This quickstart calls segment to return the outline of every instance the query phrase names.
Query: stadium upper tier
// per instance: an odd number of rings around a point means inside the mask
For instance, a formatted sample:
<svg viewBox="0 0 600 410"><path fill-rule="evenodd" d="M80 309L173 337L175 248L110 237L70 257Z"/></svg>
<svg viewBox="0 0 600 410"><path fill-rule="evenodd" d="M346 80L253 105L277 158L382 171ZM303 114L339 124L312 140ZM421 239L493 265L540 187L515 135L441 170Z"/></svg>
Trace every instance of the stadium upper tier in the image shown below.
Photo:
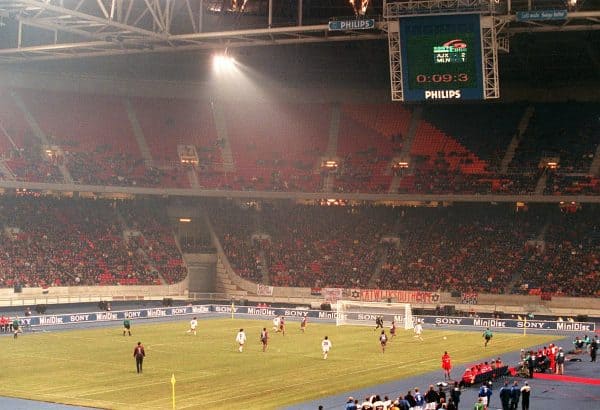
<svg viewBox="0 0 600 410"><path fill-rule="evenodd" d="M600 103L470 104L419 107L388 103L358 104L354 103L258 102L253 104L170 98L126 97L0 88L0 171L2 179L35 182L70 183L93 185L301 192L422 193L600 194L600 159L594 160L600 141ZM549 162L557 162L557 168L549 167Z"/></svg>

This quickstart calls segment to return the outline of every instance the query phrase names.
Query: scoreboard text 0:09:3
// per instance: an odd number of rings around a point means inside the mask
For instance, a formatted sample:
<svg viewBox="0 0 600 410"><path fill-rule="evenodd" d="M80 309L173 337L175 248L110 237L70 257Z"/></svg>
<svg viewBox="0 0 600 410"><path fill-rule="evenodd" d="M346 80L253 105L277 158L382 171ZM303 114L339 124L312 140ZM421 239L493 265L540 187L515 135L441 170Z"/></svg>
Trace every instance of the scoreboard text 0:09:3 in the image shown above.
<svg viewBox="0 0 600 410"><path fill-rule="evenodd" d="M431 74L433 75L417 74L415 78L417 83L451 83L455 82L460 83L464 83L469 81L469 76L465 73L452 74L448 73L442 74Z"/></svg>

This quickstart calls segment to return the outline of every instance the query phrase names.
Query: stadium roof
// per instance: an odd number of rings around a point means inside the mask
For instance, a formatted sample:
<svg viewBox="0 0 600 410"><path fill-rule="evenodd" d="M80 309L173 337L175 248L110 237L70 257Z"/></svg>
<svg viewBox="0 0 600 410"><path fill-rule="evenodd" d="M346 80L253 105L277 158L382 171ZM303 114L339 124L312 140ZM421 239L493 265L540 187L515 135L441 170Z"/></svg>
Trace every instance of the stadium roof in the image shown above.
<svg viewBox="0 0 600 410"><path fill-rule="evenodd" d="M350 16L354 11L347 0L297 0L294 4L303 3L301 17L288 1L248 0L243 10L233 8L233 0L20 0L12 1L0 0L0 64L9 62L8 69L24 69L69 72L127 77L204 81L208 72L207 56L215 49L230 49L239 60L275 80L290 83L386 84L389 80L388 54L385 27L381 19L383 12L383 0L372 0L366 15L378 21L377 29L371 31L329 32L326 25L332 16ZM510 53L500 53L500 70L503 81L520 81L536 83L600 80L600 0L579 0L579 4L566 21L517 23L513 12L500 17L506 20L505 33L510 40ZM526 8L529 3L536 7L536 1L512 0L513 9ZM562 7L562 0L547 0L540 5Z"/></svg>

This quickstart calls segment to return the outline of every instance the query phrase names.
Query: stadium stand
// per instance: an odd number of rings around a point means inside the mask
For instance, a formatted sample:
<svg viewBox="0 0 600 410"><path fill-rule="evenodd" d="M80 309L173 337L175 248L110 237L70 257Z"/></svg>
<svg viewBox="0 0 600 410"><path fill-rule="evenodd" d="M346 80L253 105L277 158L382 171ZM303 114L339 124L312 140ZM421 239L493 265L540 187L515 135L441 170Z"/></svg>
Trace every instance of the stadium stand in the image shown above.
<svg viewBox="0 0 600 410"><path fill-rule="evenodd" d="M252 209L246 208L240 208L240 206L229 202L219 202L217 203L207 204L206 208L210 216L213 225L218 235L225 253L230 263L235 270L237 274L246 279L258 282L262 281L263 275L261 271L261 263L256 244L251 235L257 231Z"/></svg>
<svg viewBox="0 0 600 410"><path fill-rule="evenodd" d="M263 266L269 271L269 284L282 286L325 287L367 287L370 283L382 289L502 293L535 287L548 278L557 278L544 291L568 295L597 295L600 290L597 286L583 287L583 283L598 276L600 250L598 241L585 240L592 231L597 239L600 229L584 222L597 219L598 208L594 207L574 216L575 224L555 206L539 206L526 212L517 212L508 205L465 205L446 208L328 207L294 205L280 203L273 206L266 205L259 211L232 205L214 206L211 215L227 254L244 277L260 280ZM252 238L260 234L267 235L259 247ZM579 242L564 241L571 237L582 238ZM226 209L229 218L223 217L219 209ZM549 274L560 269L564 274Z"/></svg>
<svg viewBox="0 0 600 410"><path fill-rule="evenodd" d="M469 292L503 293L505 284L509 282L513 273L518 269L518 265L526 241L533 236L540 227L536 220L513 212L506 208L466 206L444 210L426 209L410 209L405 212L398 236L402 241L399 249L389 249L387 263L383 266L378 286L382 288L397 288L417 290L447 290Z"/></svg>
<svg viewBox="0 0 600 410"><path fill-rule="evenodd" d="M385 224L385 212L374 211L368 208L352 209L333 207L275 206L271 208L264 208L264 227L272 236L267 258L271 282L278 285L299 286L317 286L321 284L341 287L366 286L377 262L378 251L379 231Z"/></svg>
<svg viewBox="0 0 600 410"><path fill-rule="evenodd" d="M117 97L47 91L43 92L23 89L18 91L27 109L36 121L48 140L48 146L44 149L51 149L58 146L58 152L64 153L64 162L75 182L84 184L132 186L147 178L148 174L133 134L122 99ZM147 182L151 185L150 178ZM58 113L56 107L60 107Z"/></svg>
<svg viewBox="0 0 600 410"><path fill-rule="evenodd" d="M600 271L600 231L598 207L590 205L583 208L540 205L517 212L512 205L467 204L441 208L368 206L326 206L293 204L289 201L265 202L252 205L223 200L202 201L230 263L239 275L254 282L279 286L318 287L373 287L388 289L459 292L544 294L570 296L599 296L600 292L597 279ZM177 283L187 275L178 240L167 216L167 202L159 200L109 201L45 197L31 194L24 196L2 196L0 217L3 233L0 237L1 286L12 287L17 283L28 286ZM205 248L209 240L186 245L186 249Z"/></svg>
<svg viewBox="0 0 600 410"><path fill-rule="evenodd" d="M11 287L18 283L25 287L43 287L54 286L160 284L162 279L165 283L173 283L185 277L186 272L165 219L165 208L158 203L153 203L154 212L137 203L123 206L123 215L133 214L136 218L146 218L142 231L136 235L126 235L127 228L120 222L118 206L113 201L59 199L39 196L9 197L3 196L0 200L2 211L0 217L3 233L0 237L2 276L0 280L1 287ZM132 205L136 210L129 212Z"/></svg>
<svg viewBox="0 0 600 410"><path fill-rule="evenodd" d="M343 104L341 109L344 114L350 118L375 131L384 137L389 139L393 142L402 140L408 133L412 114L407 107L394 104Z"/></svg>
<svg viewBox="0 0 600 410"><path fill-rule="evenodd" d="M335 176L335 191L340 192L387 192L392 178L392 159L401 153L403 136L407 134L410 120L410 113L403 109L392 105L345 105L342 109L340 123L337 154L342 158L342 163Z"/></svg>
<svg viewBox="0 0 600 410"><path fill-rule="evenodd" d="M537 169L544 158L557 158L562 172L588 172L597 147L600 142L600 123L598 119L599 105L592 103L546 103L534 105L535 110L511 164L511 169L518 171Z"/></svg>
<svg viewBox="0 0 600 410"><path fill-rule="evenodd" d="M387 193L391 190L401 193L449 194L533 194L542 175L545 179L544 194L593 194L598 192L600 180L589 172L599 140L598 104L588 103L474 104L441 107L426 106L418 120L408 108L388 103L361 104L289 103L259 103L248 105L171 98L123 97L23 89L1 89L2 102L0 148L4 157L3 178L35 182L62 182L69 177L76 183L97 185L278 191ZM500 173L500 163L519 127L524 128L507 173ZM410 164L408 169L394 169L400 154ZM547 170L544 161L556 158L559 162L558 170ZM332 170L323 167L324 160L334 160L338 165ZM412 121L416 124L413 136L407 146ZM530 110L534 115L523 123L523 116ZM36 133L32 120L41 130Z"/></svg>
<svg viewBox="0 0 600 410"><path fill-rule="evenodd" d="M543 293L566 296L592 296L600 294L600 286L597 281L600 269L600 228L596 212L592 209L585 209L574 212L566 209L561 213L553 213L548 223L547 230L542 241L536 246L527 246L525 258L526 263L522 264L523 272L520 280L515 282L514 293L539 294Z"/></svg>
<svg viewBox="0 0 600 410"><path fill-rule="evenodd" d="M461 105L426 106L423 111L422 119L435 126L446 134L453 137L457 142L466 147L481 159L487 162L489 170L497 170L510 141L517 131L518 123L525 109L524 104L459 104Z"/></svg>
<svg viewBox="0 0 600 410"><path fill-rule="evenodd" d="M295 191L317 192L321 189L319 159L326 151L330 114L330 106L318 104L298 104L282 103L276 104L258 103L249 105L229 104L224 106L225 117L236 170L236 179L233 184L234 189L250 190Z"/></svg>
<svg viewBox="0 0 600 410"><path fill-rule="evenodd" d="M136 98L132 100L132 105L138 119L145 138L151 151L153 162L163 170L171 170L170 174L164 175L171 180L162 181L161 186L174 186L184 188L189 188L189 181L184 178L181 171L183 166L179 154L178 147L194 147L194 158L197 164L191 164L202 181L215 172L220 170L223 160L219 147L215 124L209 104L191 100L179 99Z"/></svg>
<svg viewBox="0 0 600 410"><path fill-rule="evenodd" d="M119 206L119 212L123 216L128 228L140 234L129 237L134 251L145 255L151 268L158 271L166 283L175 283L184 279L187 273L175 235L169 223L165 207L157 206L157 202L153 200L144 201L125 202Z"/></svg>

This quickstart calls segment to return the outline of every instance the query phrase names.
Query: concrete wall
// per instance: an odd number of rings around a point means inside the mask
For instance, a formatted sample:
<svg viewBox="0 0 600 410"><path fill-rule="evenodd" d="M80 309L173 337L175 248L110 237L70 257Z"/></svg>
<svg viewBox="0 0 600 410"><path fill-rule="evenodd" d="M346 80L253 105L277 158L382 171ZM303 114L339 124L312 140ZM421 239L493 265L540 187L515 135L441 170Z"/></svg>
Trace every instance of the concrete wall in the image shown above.
<svg viewBox="0 0 600 410"><path fill-rule="evenodd" d="M216 292L216 264L217 258L215 254L184 254L184 259L188 268L188 288L189 292L208 293L212 293Z"/></svg>
<svg viewBox="0 0 600 410"><path fill-rule="evenodd" d="M47 289L37 288L23 288L21 293L15 293L12 288L0 289L0 306L30 306L38 304L48 304L71 303L106 301L127 300L160 300L166 297L177 298L187 298L187 280L182 282L177 284L171 285L137 286L90 286L68 287L52 287Z"/></svg>

